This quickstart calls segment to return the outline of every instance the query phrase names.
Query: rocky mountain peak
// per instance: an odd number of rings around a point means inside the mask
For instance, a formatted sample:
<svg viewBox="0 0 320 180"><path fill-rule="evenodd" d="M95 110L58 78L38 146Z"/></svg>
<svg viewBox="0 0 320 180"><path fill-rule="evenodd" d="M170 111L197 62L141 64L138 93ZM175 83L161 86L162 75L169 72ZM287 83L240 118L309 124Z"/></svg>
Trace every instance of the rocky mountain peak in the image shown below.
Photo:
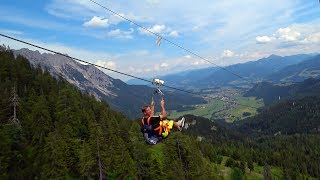
<svg viewBox="0 0 320 180"><path fill-rule="evenodd" d="M110 90L113 86L113 78L112 78L101 71L97 68L91 65L85 65L81 64L70 58L57 54L44 53L42 54L38 51L33 51L25 48L23 49L13 51L15 55L21 55L28 59L33 66L37 66L39 65L43 68L48 70L52 75L56 77L61 76L69 82L75 85L82 90L89 90L88 92L94 95L97 99L101 99L101 94L108 96L118 96Z"/></svg>

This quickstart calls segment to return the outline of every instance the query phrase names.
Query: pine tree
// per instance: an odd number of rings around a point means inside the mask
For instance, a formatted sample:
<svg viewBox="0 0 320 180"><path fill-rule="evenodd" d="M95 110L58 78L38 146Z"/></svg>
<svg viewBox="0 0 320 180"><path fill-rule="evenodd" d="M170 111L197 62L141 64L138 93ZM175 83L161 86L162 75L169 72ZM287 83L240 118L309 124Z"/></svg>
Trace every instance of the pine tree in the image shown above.
<svg viewBox="0 0 320 180"><path fill-rule="evenodd" d="M148 178L152 178L148 174L149 155L147 150L148 146L142 137L142 133L140 131L140 126L137 122L133 122L130 127L129 132L128 130L129 136L129 142L130 140L129 146L130 152L133 159L135 163L135 166L137 170L137 176L140 178L138 179Z"/></svg>
<svg viewBox="0 0 320 180"><path fill-rule="evenodd" d="M60 133L56 132L51 132L46 139L46 145L45 145L43 153L45 153L43 161L43 165L41 171L41 177L44 178L59 178L63 179L69 176L68 167L68 145L64 138L62 137Z"/></svg>
<svg viewBox="0 0 320 180"><path fill-rule="evenodd" d="M248 167L250 171L250 173L254 170L254 166L252 161L250 160L246 163L248 163Z"/></svg>
<svg viewBox="0 0 320 180"><path fill-rule="evenodd" d="M0 125L0 140L1 138L0 145L1 149L0 154L0 163L1 161L0 170L0 179L8 179L10 176L10 174L8 174L8 170L10 166L11 154L11 137L10 137L6 126Z"/></svg>
<svg viewBox="0 0 320 180"><path fill-rule="evenodd" d="M240 167L241 171L245 174L246 170L246 167L245 162L241 161L240 163Z"/></svg>
<svg viewBox="0 0 320 180"><path fill-rule="evenodd" d="M267 164L264 168L264 172L263 176L264 174L264 179L267 180L273 180L272 174L269 166Z"/></svg>

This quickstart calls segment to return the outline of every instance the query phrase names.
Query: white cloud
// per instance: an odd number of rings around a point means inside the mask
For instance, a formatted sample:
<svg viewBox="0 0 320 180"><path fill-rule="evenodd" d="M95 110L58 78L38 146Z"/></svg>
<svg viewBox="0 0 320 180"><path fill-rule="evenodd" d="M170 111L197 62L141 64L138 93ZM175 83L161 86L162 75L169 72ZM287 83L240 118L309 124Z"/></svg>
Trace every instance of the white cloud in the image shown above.
<svg viewBox="0 0 320 180"><path fill-rule="evenodd" d="M190 64L192 65L200 65L200 62L199 61L195 61Z"/></svg>
<svg viewBox="0 0 320 180"><path fill-rule="evenodd" d="M184 58L191 59L191 55L187 55L185 56L184 57Z"/></svg>
<svg viewBox="0 0 320 180"><path fill-rule="evenodd" d="M110 37L121 38L130 39L134 38L132 36L132 34L134 31L131 27L129 31L123 31L119 29L112 30L107 33L107 36Z"/></svg>
<svg viewBox="0 0 320 180"><path fill-rule="evenodd" d="M114 70L118 69L117 68L116 63L112 61L98 61L94 64L104 67Z"/></svg>
<svg viewBox="0 0 320 180"><path fill-rule="evenodd" d="M279 28L276 35L280 40L289 41L297 41L301 34L300 32L290 29L292 28L287 27L285 28Z"/></svg>
<svg viewBox="0 0 320 180"><path fill-rule="evenodd" d="M109 20L101 17L94 16L91 20L84 23L83 26L88 27L100 28L104 28L109 26L108 21Z"/></svg>
<svg viewBox="0 0 320 180"><path fill-rule="evenodd" d="M320 43L320 32L316 33L314 33L306 37L302 42L303 43Z"/></svg>
<svg viewBox="0 0 320 180"><path fill-rule="evenodd" d="M154 25L153 27L149 28L149 30L155 33L160 33L167 27L164 25Z"/></svg>
<svg viewBox="0 0 320 180"><path fill-rule="evenodd" d="M196 31L195 32L201 29L201 27L197 25L193 27L192 26L192 31Z"/></svg>
<svg viewBox="0 0 320 180"><path fill-rule="evenodd" d="M145 28L148 30L146 30L140 27L138 29L141 34L152 35L149 31L153 32L154 33L160 34L165 30L166 26L164 25L155 25L149 28Z"/></svg>
<svg viewBox="0 0 320 180"><path fill-rule="evenodd" d="M319 25L305 24L294 24L287 27L281 28L279 28L271 37L269 36L260 36L256 38L257 43L267 43L271 44L275 46L281 46L282 43L286 44L289 42L293 42L295 43L290 45L298 46L300 44L305 44L316 43L320 42L320 34L319 30L320 26Z"/></svg>
<svg viewBox="0 0 320 180"><path fill-rule="evenodd" d="M165 68L169 66L169 64L167 63L161 63L160 66L161 68Z"/></svg>
<svg viewBox="0 0 320 180"><path fill-rule="evenodd" d="M256 42L259 43L267 43L272 41L272 38L267 36L260 36L256 37Z"/></svg>
<svg viewBox="0 0 320 180"><path fill-rule="evenodd" d="M174 37L178 37L179 35L180 34L176 31L171 31L169 34L169 36Z"/></svg>
<svg viewBox="0 0 320 180"><path fill-rule="evenodd" d="M233 52L229 50L224 50L221 56L224 57L233 57L234 56L234 52Z"/></svg>
<svg viewBox="0 0 320 180"><path fill-rule="evenodd" d="M144 72L144 70L140 68L136 68L132 66L129 66L129 72L134 73L140 73Z"/></svg>
<svg viewBox="0 0 320 180"><path fill-rule="evenodd" d="M196 66L207 64L208 64L208 62L204 60L198 60L191 62L191 65Z"/></svg>
<svg viewBox="0 0 320 180"><path fill-rule="evenodd" d="M132 65L129 69L129 72L135 74L141 74L141 77L145 77L147 72L149 74L156 71L158 71L160 70L159 66L153 68L153 69L149 67L147 68L140 68L132 67Z"/></svg>
<svg viewBox="0 0 320 180"><path fill-rule="evenodd" d="M151 32L162 35L166 36L175 37L179 37L179 35L178 31L174 30L173 30L169 27L164 26L166 25L161 25L157 24L153 26L145 29L139 27L138 30L141 33L139 34L148 35L153 35L153 34L149 32Z"/></svg>

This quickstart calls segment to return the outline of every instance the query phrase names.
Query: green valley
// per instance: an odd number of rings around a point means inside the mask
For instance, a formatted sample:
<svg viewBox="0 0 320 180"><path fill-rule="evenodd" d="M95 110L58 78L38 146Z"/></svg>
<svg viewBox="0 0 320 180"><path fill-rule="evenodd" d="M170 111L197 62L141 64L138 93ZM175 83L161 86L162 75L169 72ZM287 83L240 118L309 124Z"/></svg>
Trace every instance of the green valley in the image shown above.
<svg viewBox="0 0 320 180"><path fill-rule="evenodd" d="M215 90L213 94L204 94L205 97L212 97L207 99L208 103L204 104L200 104L192 106L186 106L185 109L187 110L171 111L169 117L175 119L186 114L192 114L197 116L201 116L212 120L219 119L223 119L228 122L232 122L236 120L240 120L257 114L257 109L258 109L264 106L263 100L259 99L258 101L255 97L243 97L238 90L232 89L223 89L219 91Z"/></svg>

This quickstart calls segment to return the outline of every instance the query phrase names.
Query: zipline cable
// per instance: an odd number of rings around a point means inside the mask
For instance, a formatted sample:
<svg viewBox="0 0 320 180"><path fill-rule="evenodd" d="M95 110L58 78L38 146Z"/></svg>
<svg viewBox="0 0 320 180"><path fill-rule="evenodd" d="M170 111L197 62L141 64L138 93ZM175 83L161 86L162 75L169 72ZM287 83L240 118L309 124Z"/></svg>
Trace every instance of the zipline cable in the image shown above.
<svg viewBox="0 0 320 180"><path fill-rule="evenodd" d="M196 53L195 53L188 49L164 37L159 34L152 31L139 24L128 18L127 18L120 14L101 4L93 0L88 0L99 6L110 12L119 17L137 26L154 35L160 38L177 47L199 58L209 63L234 75L235 76L248 82L251 83L253 83L249 81L249 80L233 72L224 67L220 66L215 63L212 62L201 56Z"/></svg>
<svg viewBox="0 0 320 180"><path fill-rule="evenodd" d="M77 61L84 63L110 71L123 75L137 79L147 82L152 83L152 81L132 75L115 70L98 65L81 59L69 56L69 55L58 52L41 46L18 39L10 36L6 35L0 33L0 36L13 40L18 42L32 46L46 51L60 55ZM233 102L228 101L217 98L212 97L200 94L201 93L196 93L173 87L166 85L162 85L165 87L175 90L191 94L203 97L221 101L224 102L237 104L242 106L251 108L256 109L256 107L254 107L247 105L239 103Z"/></svg>
<svg viewBox="0 0 320 180"><path fill-rule="evenodd" d="M70 56L65 54L63 54L59 52L42 47L38 45L33 44L22 40L18 39L2 34L0 34L0 35L9 39L10 39L26 44L43 50L57 54L71 59L91 65L101 68L117 73L134 78L144 81L148 82L152 82L149 80L141 78L125 73L111 69L95 64L89 62L76 58Z"/></svg>

